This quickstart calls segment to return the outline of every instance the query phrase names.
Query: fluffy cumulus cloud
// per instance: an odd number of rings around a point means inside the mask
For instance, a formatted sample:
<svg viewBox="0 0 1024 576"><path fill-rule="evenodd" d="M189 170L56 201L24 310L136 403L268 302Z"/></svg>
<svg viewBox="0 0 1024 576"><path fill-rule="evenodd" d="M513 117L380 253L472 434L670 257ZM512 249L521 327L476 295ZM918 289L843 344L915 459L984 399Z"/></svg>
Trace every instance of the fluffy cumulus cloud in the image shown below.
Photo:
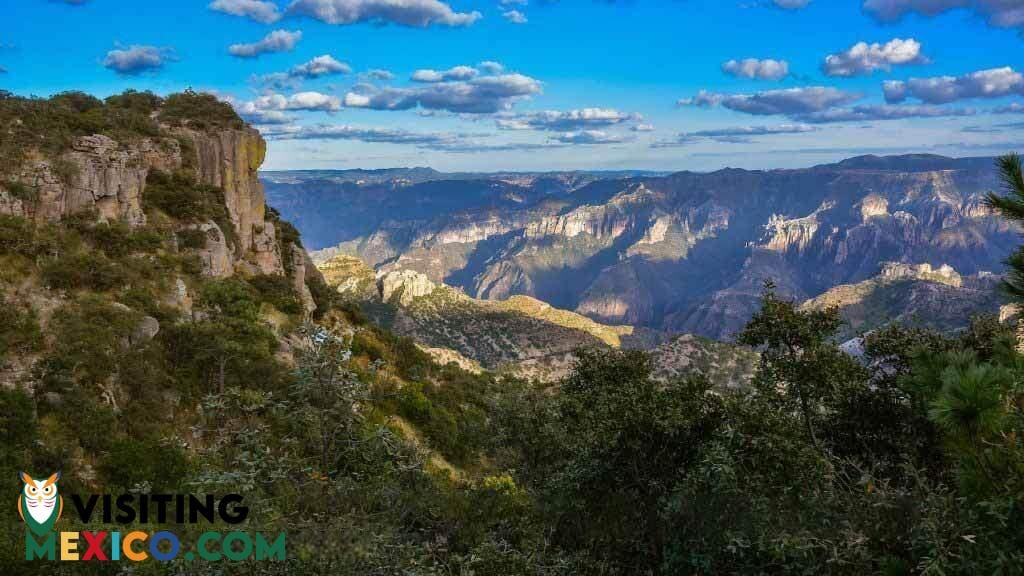
<svg viewBox="0 0 1024 576"><path fill-rule="evenodd" d="M904 106L890 105L864 105L847 108L837 108L798 116L802 121L810 123L821 123L887 120L895 120L917 118L930 118L971 116L977 113L974 109L953 108L930 105Z"/></svg>
<svg viewBox="0 0 1024 576"><path fill-rule="evenodd" d="M741 60L730 60L722 64L722 71L733 76L752 79L771 80L779 80L789 75L789 65L787 61L768 59L759 59L750 58Z"/></svg>
<svg viewBox="0 0 1024 576"><path fill-rule="evenodd" d="M629 138L625 136L608 133L600 130L583 130L563 133L553 136L552 140L565 144L581 144L585 145L610 144L628 142Z"/></svg>
<svg viewBox="0 0 1024 576"><path fill-rule="evenodd" d="M883 84L883 89L887 103L901 103L911 97L930 104L942 104L962 100L978 98L997 98L1017 94L1024 95L1024 76L1009 67L984 70L960 76L945 76L929 78L913 78L906 81L888 81Z"/></svg>
<svg viewBox="0 0 1024 576"><path fill-rule="evenodd" d="M227 14L249 18L255 21L266 24L272 23L278 21L281 17L277 6L274 2L259 0L216 0L208 5L209 9Z"/></svg>
<svg viewBox="0 0 1024 576"><path fill-rule="evenodd" d="M426 110L476 114L497 112L510 109L514 102L541 93L541 83L537 80L521 74L497 74L499 75L478 76L467 80L434 82L422 86L404 87L382 87L366 84L355 85L344 97L344 106L380 110L408 110L418 106Z"/></svg>
<svg viewBox="0 0 1024 576"><path fill-rule="evenodd" d="M508 21L515 24L526 24L528 21L527 17L519 10L509 10L502 13L502 16Z"/></svg>
<svg viewBox="0 0 1024 576"><path fill-rule="evenodd" d="M234 44L229 47L229 53L237 57L246 58L253 58L265 53L280 52L291 51L302 38L302 31L275 30L271 32L258 42L245 44Z"/></svg>
<svg viewBox="0 0 1024 576"><path fill-rule="evenodd" d="M478 69L485 73L490 74L499 74L504 71L504 67L501 63L494 61L483 61L478 64Z"/></svg>
<svg viewBox="0 0 1024 576"><path fill-rule="evenodd" d="M847 92L831 87L800 87L759 92L752 94L723 94L702 90L695 97L678 101L678 105L705 107L720 106L737 111L755 115L791 115L811 113L846 104L861 98L859 94Z"/></svg>
<svg viewBox="0 0 1024 576"><path fill-rule="evenodd" d="M631 127L631 130L635 132L652 132L656 129L653 124L645 123L641 123L643 124L638 124Z"/></svg>
<svg viewBox="0 0 1024 576"><path fill-rule="evenodd" d="M264 95L253 100L236 105L236 109L243 118L255 124L286 124L295 119L287 112L296 111L314 111L335 112L341 109L342 103L340 98L314 91L297 92L289 96L273 93Z"/></svg>
<svg viewBox="0 0 1024 576"><path fill-rule="evenodd" d="M888 71L894 66L901 65L926 64L929 60L921 53L921 44L913 39L894 39L884 44L860 42L843 52L827 56L822 66L822 71L829 76L849 77L854 76L868 75L878 70Z"/></svg>
<svg viewBox="0 0 1024 576"><path fill-rule="evenodd" d="M642 116L635 113L625 113L614 109L592 108L563 111L545 111L496 119L496 124L499 128L507 130L542 130L566 132L605 127L641 120Z"/></svg>
<svg viewBox="0 0 1024 576"><path fill-rule="evenodd" d="M352 72L351 67L346 63L340 61L330 55L325 54L314 58L309 61L294 67L287 72L266 74L255 78L257 82L265 86L277 89L296 89L301 80L318 78L331 75L348 74Z"/></svg>
<svg viewBox="0 0 1024 576"><path fill-rule="evenodd" d="M288 14L307 16L330 24L341 25L363 22L393 23L413 27L426 27L431 25L462 26L470 25L480 19L481 15L478 11L468 12L456 12L447 4L438 0L294 0L288 8Z"/></svg>
<svg viewBox="0 0 1024 576"><path fill-rule="evenodd" d="M985 17L989 24L996 27L1009 28L1013 27L1024 28L1024 4L1019 0L864 0L863 7L867 13L884 22L894 22L911 13L916 13L928 16L932 16L955 9L967 9Z"/></svg>
<svg viewBox="0 0 1024 576"><path fill-rule="evenodd" d="M457 66L447 70L439 71L431 69L425 69L415 70L410 79L416 82L431 83L447 81L468 80L477 76L480 72L475 68L468 66Z"/></svg>
<svg viewBox="0 0 1024 576"><path fill-rule="evenodd" d="M318 78L323 76L339 74L349 74L352 70L348 64L339 61L330 55L325 54L314 58L307 62L293 68L289 73L292 77L313 78Z"/></svg>
<svg viewBox="0 0 1024 576"><path fill-rule="evenodd" d="M173 53L170 49L143 45L132 45L127 47L114 49L108 52L103 62L103 66L124 75L137 75L144 72L156 70L164 66L165 62L172 58Z"/></svg>

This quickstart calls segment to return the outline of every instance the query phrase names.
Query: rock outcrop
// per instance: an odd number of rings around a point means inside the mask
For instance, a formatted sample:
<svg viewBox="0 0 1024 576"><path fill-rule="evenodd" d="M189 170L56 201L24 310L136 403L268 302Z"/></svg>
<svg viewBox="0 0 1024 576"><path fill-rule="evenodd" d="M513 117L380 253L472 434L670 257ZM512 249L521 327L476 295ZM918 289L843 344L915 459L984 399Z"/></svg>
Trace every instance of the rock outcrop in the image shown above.
<svg viewBox="0 0 1024 576"><path fill-rule="evenodd" d="M287 275L291 277L307 312L316 308L306 283L308 274L316 274L315 270L307 271L305 250L293 244L282 245L277 236L276 219L268 218L264 189L256 174L266 155L266 144L257 130L250 128L228 128L205 130L164 126L161 131L167 136L137 138L126 144L103 135L78 136L69 147L54 158L31 154L16 172L0 182L0 213L21 216L40 222L56 222L76 214L92 213L101 221L123 221L134 227L147 224L144 201L147 178L152 170L169 173L190 169L199 184L216 187L222 191L229 222L183 223L182 229L202 230L206 238L205 246L196 250L207 276L223 278L239 272L250 274ZM290 252L291 269L286 269L281 251ZM185 303L191 298L183 294L175 299ZM25 189L30 191L30 198L23 198ZM222 229L222 225L230 225L231 230Z"/></svg>

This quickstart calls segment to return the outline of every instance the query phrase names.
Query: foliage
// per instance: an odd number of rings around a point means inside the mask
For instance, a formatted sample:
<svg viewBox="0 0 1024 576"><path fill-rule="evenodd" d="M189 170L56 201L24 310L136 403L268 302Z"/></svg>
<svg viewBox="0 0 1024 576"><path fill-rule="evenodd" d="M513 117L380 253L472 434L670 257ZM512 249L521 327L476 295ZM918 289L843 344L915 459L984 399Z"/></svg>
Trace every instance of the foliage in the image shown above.
<svg viewBox="0 0 1024 576"><path fill-rule="evenodd" d="M303 312L302 303L290 279L282 275L258 275L248 278L248 283L255 288L261 300L272 305L278 310L287 314L295 315Z"/></svg>
<svg viewBox="0 0 1024 576"><path fill-rule="evenodd" d="M102 101L81 92L68 92L57 94L47 99L19 97L0 90L0 123L7 131L0 145L0 174L12 172L24 159L30 150L37 150L50 157L55 157L68 148L74 137L101 133L123 142L141 136L157 136L160 130L148 114L137 108L118 105L105 105Z"/></svg>
<svg viewBox="0 0 1024 576"><path fill-rule="evenodd" d="M997 163L1004 186L1003 194L989 193L986 199L988 206L1007 219L1019 224L1024 222L1024 173L1022 169L1020 157L1016 154L1010 154L1000 158ZM1007 293L1016 300L1024 299L1024 246L1017 249L1007 260L1008 268L1008 277L1004 280L1003 285Z"/></svg>
<svg viewBox="0 0 1024 576"><path fill-rule="evenodd" d="M0 366L11 355L24 355L39 349L42 343L42 334L35 311L31 307L15 302L11 302L4 298L0 298Z"/></svg>
<svg viewBox="0 0 1024 576"><path fill-rule="evenodd" d="M210 94L197 92L190 89L180 93L172 94L165 99L159 113L160 121L172 125L185 126L201 130L224 128L240 129L244 127L244 123L231 106Z"/></svg>

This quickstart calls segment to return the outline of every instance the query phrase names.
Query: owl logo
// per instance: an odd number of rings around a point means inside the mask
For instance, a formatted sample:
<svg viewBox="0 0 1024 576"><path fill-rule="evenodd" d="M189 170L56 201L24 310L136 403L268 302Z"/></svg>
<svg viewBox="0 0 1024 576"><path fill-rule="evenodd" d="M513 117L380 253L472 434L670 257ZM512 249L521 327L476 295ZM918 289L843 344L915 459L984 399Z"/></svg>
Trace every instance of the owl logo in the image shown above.
<svg viewBox="0 0 1024 576"><path fill-rule="evenodd" d="M23 472L19 472L19 478L25 484L22 493L18 499L18 512L20 517L29 527L31 531L41 536L49 532L61 515L63 507L63 499L58 493L57 481L61 478L61 473L57 472L45 479L39 480L33 478Z"/></svg>

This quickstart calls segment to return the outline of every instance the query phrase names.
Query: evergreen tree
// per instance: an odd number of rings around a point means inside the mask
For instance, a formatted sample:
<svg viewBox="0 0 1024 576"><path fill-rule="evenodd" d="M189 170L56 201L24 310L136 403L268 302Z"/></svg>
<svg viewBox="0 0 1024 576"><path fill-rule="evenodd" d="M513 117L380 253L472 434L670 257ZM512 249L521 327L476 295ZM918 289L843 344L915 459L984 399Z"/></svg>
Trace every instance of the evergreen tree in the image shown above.
<svg viewBox="0 0 1024 576"><path fill-rule="evenodd" d="M997 163L1004 186L1005 194L989 193L986 200L987 205L996 211L1005 218L1024 226L1024 173L1022 169L1020 157L1013 152L998 159ZM1024 301L1024 246L1020 246L1007 260L1008 270L1007 276L1003 283L1006 292L1018 301Z"/></svg>

